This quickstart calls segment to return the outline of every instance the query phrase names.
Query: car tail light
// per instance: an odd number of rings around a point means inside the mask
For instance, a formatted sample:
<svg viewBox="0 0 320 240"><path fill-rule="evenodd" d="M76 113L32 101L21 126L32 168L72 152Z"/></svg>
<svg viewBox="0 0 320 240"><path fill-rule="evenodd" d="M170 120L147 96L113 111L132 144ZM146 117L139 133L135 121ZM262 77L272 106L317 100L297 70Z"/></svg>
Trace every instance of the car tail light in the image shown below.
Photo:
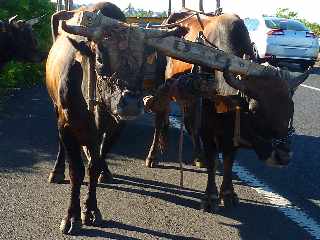
<svg viewBox="0 0 320 240"><path fill-rule="evenodd" d="M274 35L279 36L280 35L284 35L284 31L281 29L273 29L269 31L268 30L267 35Z"/></svg>
<svg viewBox="0 0 320 240"><path fill-rule="evenodd" d="M316 35L312 32L306 32L306 37L315 38L316 38Z"/></svg>

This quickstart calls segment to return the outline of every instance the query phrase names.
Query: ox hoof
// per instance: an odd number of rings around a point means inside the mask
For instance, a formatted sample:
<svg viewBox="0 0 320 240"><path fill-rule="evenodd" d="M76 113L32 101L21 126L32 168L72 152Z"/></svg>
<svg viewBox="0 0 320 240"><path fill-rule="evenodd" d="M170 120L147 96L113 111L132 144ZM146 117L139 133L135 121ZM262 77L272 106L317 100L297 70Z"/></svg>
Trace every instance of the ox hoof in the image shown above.
<svg viewBox="0 0 320 240"><path fill-rule="evenodd" d="M78 234L81 229L82 225L80 220L77 220L73 218L70 219L66 218L64 219L63 219L60 225L60 230L63 234L67 234L74 235Z"/></svg>
<svg viewBox="0 0 320 240"><path fill-rule="evenodd" d="M231 194L224 194L221 198L223 202L224 207L226 208L230 208L235 207L239 204L239 200L237 194L233 193L229 193Z"/></svg>
<svg viewBox="0 0 320 240"><path fill-rule="evenodd" d="M59 184L64 183L65 177L64 173L61 173L51 172L49 176L48 181L50 183L55 183Z"/></svg>
<svg viewBox="0 0 320 240"><path fill-rule="evenodd" d="M208 212L215 213L219 211L219 199L217 195L212 195L208 197L207 197L201 201L200 208L202 210L205 212Z"/></svg>
<svg viewBox="0 0 320 240"><path fill-rule="evenodd" d="M100 175L98 179L98 183L105 183L103 184L112 183L113 181L113 177L111 172L110 171L106 172L103 171Z"/></svg>
<svg viewBox="0 0 320 240"><path fill-rule="evenodd" d="M155 167L155 164L154 159L151 158L147 158L145 162L145 166L149 168L151 168Z"/></svg>
<svg viewBox="0 0 320 240"><path fill-rule="evenodd" d="M93 211L85 211L81 213L81 217L82 221L83 224L89 226L97 226L101 225L103 220L102 215L99 209L97 209Z"/></svg>

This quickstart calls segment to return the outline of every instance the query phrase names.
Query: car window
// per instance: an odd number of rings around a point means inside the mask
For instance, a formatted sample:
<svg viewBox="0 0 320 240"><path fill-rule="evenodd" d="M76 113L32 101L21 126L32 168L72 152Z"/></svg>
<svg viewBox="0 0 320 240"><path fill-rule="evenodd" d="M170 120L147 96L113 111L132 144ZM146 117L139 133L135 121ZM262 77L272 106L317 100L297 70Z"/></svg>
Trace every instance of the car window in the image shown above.
<svg viewBox="0 0 320 240"><path fill-rule="evenodd" d="M308 29L301 23L297 21L292 20L280 19L265 19L266 26L269 28L274 29L292 30L297 31L308 31Z"/></svg>
<svg viewBox="0 0 320 240"><path fill-rule="evenodd" d="M249 31L254 31L258 29L259 25L260 24L258 19L252 18L246 18L245 17L244 22L246 26Z"/></svg>

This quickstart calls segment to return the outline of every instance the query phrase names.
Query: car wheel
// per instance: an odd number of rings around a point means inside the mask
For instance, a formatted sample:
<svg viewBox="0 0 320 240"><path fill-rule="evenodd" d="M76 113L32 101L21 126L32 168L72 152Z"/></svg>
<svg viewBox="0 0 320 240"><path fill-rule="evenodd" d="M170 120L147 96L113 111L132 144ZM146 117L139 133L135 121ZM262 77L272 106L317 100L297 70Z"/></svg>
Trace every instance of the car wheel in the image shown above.
<svg viewBox="0 0 320 240"><path fill-rule="evenodd" d="M305 62L300 65L302 70L305 71L310 67L314 67L312 66L316 63L312 61L307 61L309 62Z"/></svg>

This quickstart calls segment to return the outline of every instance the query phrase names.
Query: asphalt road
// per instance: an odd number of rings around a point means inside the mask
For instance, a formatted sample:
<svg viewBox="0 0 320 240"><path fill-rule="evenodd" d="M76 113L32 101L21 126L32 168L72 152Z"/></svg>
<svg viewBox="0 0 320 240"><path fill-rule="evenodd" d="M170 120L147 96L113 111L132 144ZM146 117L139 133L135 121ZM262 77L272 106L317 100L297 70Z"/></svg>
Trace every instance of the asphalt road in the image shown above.
<svg viewBox="0 0 320 240"><path fill-rule="evenodd" d="M284 169L275 169L264 166L251 151L241 151L238 155L234 179L235 189L241 201L237 208L227 210L222 207L217 214L205 213L199 210L199 203L205 189L206 177L205 171L186 164L185 179L185 188L179 188L179 174L177 160L177 149L178 129L170 128L170 148L157 169L146 169L143 164L149 144L152 138L152 118L149 114L138 120L128 123L119 140L108 157L115 179L114 184L108 185L101 184L97 190L99 206L105 221L101 227L85 227L78 237L63 236L58 229L61 220L65 213L69 196L69 184L53 185L47 183L48 174L53 166L57 148L57 135L53 110L44 88L40 87L16 92L10 99L0 114L0 239L157 239L307 239L315 239L319 237L320 221L320 128L319 119L320 91L309 87L320 88L320 70L317 75L311 75L304 85L299 87L295 95L295 126L297 130L294 143L294 158L291 165ZM253 184L252 175L264 186L286 199L286 204L262 191L261 186ZM186 136L184 150L184 161L190 161L190 142ZM296 218L285 212L292 207L295 211ZM300 225L297 221L302 216L307 216L310 222L303 220ZM82 201L86 190L86 186L82 186ZM221 184L221 177L218 173L218 183Z"/></svg>

